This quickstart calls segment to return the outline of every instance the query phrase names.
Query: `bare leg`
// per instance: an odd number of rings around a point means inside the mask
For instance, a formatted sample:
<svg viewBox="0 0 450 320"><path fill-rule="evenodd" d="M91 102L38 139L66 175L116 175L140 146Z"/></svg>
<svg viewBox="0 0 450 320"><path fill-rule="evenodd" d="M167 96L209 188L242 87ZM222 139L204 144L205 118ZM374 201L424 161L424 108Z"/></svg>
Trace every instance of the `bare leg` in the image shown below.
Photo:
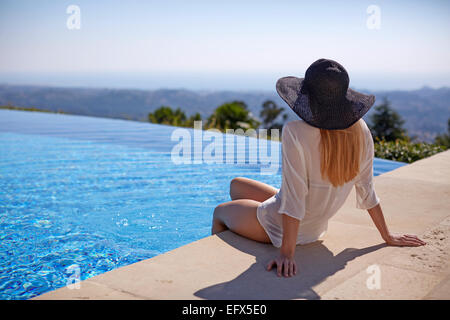
<svg viewBox="0 0 450 320"><path fill-rule="evenodd" d="M260 242L267 243L271 243L270 239L258 220L256 214L258 206L260 202L248 199L240 199L224 203L216 207L214 213L212 229L212 234L224 231L228 229L246 238Z"/></svg>
<svg viewBox="0 0 450 320"><path fill-rule="evenodd" d="M251 199L256 201L263 202L273 196L277 193L277 189L267 184L254 180L246 178L241 177L237 177L232 180L230 184L230 196L232 200L243 199Z"/></svg>

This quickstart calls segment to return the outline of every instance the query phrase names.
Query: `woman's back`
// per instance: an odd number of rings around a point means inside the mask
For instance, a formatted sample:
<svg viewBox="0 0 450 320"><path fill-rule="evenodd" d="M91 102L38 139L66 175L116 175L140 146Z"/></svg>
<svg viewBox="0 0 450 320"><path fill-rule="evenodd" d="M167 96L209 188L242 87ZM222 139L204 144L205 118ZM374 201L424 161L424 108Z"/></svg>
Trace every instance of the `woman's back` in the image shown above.
<svg viewBox="0 0 450 320"><path fill-rule="evenodd" d="M282 231L281 224L281 214L283 213L300 220L298 243L305 243L317 240L327 230L328 220L340 209L355 184L357 195L357 207L363 209L375 206L379 202L372 185L373 167L373 142L371 134L365 122L360 118L364 147L360 162L360 172L355 178L340 186L334 187L331 182L323 178L321 172L320 129L314 127L301 120L291 121L284 126L282 135L283 179L281 188L277 194L263 203L258 211L258 217L263 225L267 226L266 232L273 237L272 242L281 244Z"/></svg>
<svg viewBox="0 0 450 320"><path fill-rule="evenodd" d="M354 184L363 178L366 180L372 176L373 171L370 172L370 177L363 177L364 173L367 175L367 167L372 168L373 162L373 140L369 129L364 120L360 119L360 123L363 133L363 142L365 147L362 149L362 153L360 161L360 173L353 179L341 186L335 188L328 180L323 178L321 173L320 166L321 157L320 152L320 129L314 127L301 120L293 121L288 124L285 129L290 130L298 143L297 145L303 152L305 164L305 173L304 177L307 179L308 193L306 200L306 211L312 213L320 213L332 211L336 212L341 207ZM291 153L287 149L285 154L289 157Z"/></svg>

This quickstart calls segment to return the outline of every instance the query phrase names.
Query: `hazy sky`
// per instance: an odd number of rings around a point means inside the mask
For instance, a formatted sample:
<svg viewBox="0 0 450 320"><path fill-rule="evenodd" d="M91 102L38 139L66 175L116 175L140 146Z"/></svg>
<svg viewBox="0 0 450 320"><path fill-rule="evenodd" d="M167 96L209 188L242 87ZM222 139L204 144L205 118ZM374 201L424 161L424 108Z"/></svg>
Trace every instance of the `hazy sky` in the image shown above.
<svg viewBox="0 0 450 320"><path fill-rule="evenodd" d="M303 76L305 70L313 61L323 57L339 61L349 72L352 86L371 89L417 88L427 84L434 87L450 86L450 1L363 1L289 1L239 0L179 1L165 0L155 1L29 0L0 0L0 82L60 83L69 85L108 86L167 87L181 87L201 89L271 89L277 77L287 75ZM66 25L69 15L66 10L72 3L80 7L81 26L80 30L69 30ZM369 29L366 22L374 14L366 13L369 5L377 5L380 10L380 29Z"/></svg>

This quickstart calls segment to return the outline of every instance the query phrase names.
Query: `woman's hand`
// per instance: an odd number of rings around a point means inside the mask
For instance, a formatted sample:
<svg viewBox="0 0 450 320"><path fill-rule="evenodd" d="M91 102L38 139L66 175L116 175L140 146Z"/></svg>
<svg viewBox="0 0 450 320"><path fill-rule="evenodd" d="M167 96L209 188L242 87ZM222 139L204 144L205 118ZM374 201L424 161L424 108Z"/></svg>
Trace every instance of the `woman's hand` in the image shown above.
<svg viewBox="0 0 450 320"><path fill-rule="evenodd" d="M277 274L279 277L283 275L286 277L290 277L296 274L297 270L297 266L294 258L299 224L299 220L295 218L291 217L286 214L282 214L283 231L283 235L282 244L280 248L280 254L278 258L269 262L267 266L267 271L270 271L275 265L277 269Z"/></svg>
<svg viewBox="0 0 450 320"><path fill-rule="evenodd" d="M427 244L415 235L404 234L406 235L399 235L391 234L388 229L386 224L380 204L378 204L372 208L367 210L369 213L373 221L387 245L392 246L421 246Z"/></svg>
<svg viewBox="0 0 450 320"><path fill-rule="evenodd" d="M277 274L280 278L281 275L283 275L286 277L290 277L296 274L297 272L297 266L293 256L294 255L290 256L284 254L280 254L280 255L277 259L273 260L270 261L267 266L267 271L270 271L275 265L277 268Z"/></svg>
<svg viewBox="0 0 450 320"><path fill-rule="evenodd" d="M399 235L389 234L385 241L389 246L421 246L426 244L427 243L423 241L416 236L407 234L403 235Z"/></svg>

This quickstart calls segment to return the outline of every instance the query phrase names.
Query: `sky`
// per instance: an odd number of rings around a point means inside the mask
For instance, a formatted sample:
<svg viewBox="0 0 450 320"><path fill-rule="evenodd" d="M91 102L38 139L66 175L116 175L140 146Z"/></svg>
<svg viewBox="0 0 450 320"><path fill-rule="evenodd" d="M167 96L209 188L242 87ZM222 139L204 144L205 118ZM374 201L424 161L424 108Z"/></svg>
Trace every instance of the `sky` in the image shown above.
<svg viewBox="0 0 450 320"><path fill-rule="evenodd" d="M98 87L181 88L201 90L273 90L277 78L288 75L303 76L307 67L318 58L328 58L340 62L348 71L352 87L374 90L414 89L426 86L437 87L450 86L450 0L415 1L363 1L238 0L181 1L169 0L152 1L132 0L123 1L89 0L0 0L0 83ZM80 8L80 29L69 29L66 22L72 16L66 10L71 4Z"/></svg>

